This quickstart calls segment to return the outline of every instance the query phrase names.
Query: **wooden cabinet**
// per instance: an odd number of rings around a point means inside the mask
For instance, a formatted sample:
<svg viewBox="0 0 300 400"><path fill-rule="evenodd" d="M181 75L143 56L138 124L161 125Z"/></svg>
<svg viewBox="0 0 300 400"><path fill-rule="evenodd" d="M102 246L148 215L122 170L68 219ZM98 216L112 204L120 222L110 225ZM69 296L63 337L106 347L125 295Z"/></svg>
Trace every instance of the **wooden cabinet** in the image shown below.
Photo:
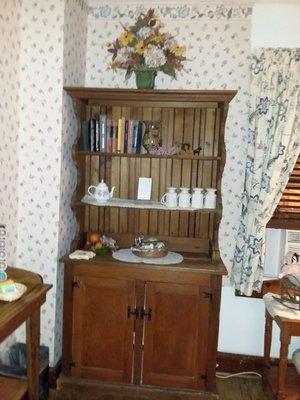
<svg viewBox="0 0 300 400"><path fill-rule="evenodd" d="M148 282L146 292L146 311L151 310L151 319L145 318L145 333L143 367L143 383L151 385L193 388L205 388L205 382L208 335L208 329L209 301L205 294L208 289L202 286L194 285L154 282Z"/></svg>
<svg viewBox="0 0 300 400"><path fill-rule="evenodd" d="M223 138L228 105L236 92L230 91L174 91L74 88L66 88L67 93L72 97L78 121L78 136L73 149L73 157L78 170L78 180L72 203L77 221L77 232L71 249L81 248L89 231L104 231L117 239L121 247L129 247L137 233L150 234L167 241L169 249L184 253L184 262L173 266L159 266L118 262L109 255L100 256L88 261L73 261L67 256L62 259L65 265L63 365L64 379L69 379L73 389L83 379L92 379L97 385L93 392L99 394L116 394L116 386L107 386L107 382L118 382L122 394L145 396L158 389L160 399L179 398L214 398L216 357L222 273L227 273L219 257L218 238L219 223L222 217L221 176L225 161L224 142ZM194 148L201 147L200 154L192 155L164 156L144 154L102 153L82 150L82 121L92 117L96 113L101 113L112 119L120 118L159 121L162 127L161 138L163 145L170 146L175 142L188 143ZM98 206L81 202L89 186L97 183L102 179L111 187L116 185L116 198L136 200L138 176L152 177L152 200L159 201L168 186L217 188L217 208L196 211L160 210L149 207L145 209ZM165 388L173 388L171 394Z"/></svg>
<svg viewBox="0 0 300 400"><path fill-rule="evenodd" d="M73 338L73 357L76 362L72 371L73 376L125 382L130 382L132 373L132 344L134 329L134 320L127 317L128 306L134 309L135 299L135 285L133 280L120 279L98 278L82 276L75 279L74 301L73 316L74 328L72 332Z"/></svg>

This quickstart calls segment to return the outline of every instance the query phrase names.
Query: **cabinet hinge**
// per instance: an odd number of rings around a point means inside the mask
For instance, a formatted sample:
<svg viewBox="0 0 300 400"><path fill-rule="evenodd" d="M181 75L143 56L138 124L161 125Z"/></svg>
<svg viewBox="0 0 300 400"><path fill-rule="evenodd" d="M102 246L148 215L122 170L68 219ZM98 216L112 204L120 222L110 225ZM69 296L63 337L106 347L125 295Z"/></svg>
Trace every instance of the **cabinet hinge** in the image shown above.
<svg viewBox="0 0 300 400"><path fill-rule="evenodd" d="M69 367L71 368L76 366L76 362L75 362L72 360L73 361L69 362Z"/></svg>
<svg viewBox="0 0 300 400"><path fill-rule="evenodd" d="M144 319L146 317L149 319L147 320L151 320L152 316L152 310L150 307L147 312L144 308L145 307L141 307L140 312L140 319Z"/></svg>
<svg viewBox="0 0 300 400"><path fill-rule="evenodd" d="M203 298L209 298L211 301L213 296L211 292L203 292Z"/></svg>
<svg viewBox="0 0 300 400"><path fill-rule="evenodd" d="M79 288L80 286L78 281L74 279L73 278L72 284L72 288L74 291L74 288Z"/></svg>
<svg viewBox="0 0 300 400"><path fill-rule="evenodd" d="M207 380L207 374L202 374L200 375L201 379Z"/></svg>

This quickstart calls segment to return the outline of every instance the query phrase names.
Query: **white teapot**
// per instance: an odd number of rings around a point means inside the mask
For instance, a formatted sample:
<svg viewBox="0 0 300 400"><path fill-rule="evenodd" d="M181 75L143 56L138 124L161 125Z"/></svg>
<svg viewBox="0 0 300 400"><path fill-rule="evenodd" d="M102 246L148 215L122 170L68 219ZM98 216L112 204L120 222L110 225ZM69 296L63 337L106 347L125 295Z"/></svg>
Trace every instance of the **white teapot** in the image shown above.
<svg viewBox="0 0 300 400"><path fill-rule="evenodd" d="M100 183L96 186L93 186L93 185L88 188L88 193L99 202L106 202L111 198L113 197L113 192L114 194L115 187L112 187L111 191L109 192L108 186L106 184L102 179Z"/></svg>

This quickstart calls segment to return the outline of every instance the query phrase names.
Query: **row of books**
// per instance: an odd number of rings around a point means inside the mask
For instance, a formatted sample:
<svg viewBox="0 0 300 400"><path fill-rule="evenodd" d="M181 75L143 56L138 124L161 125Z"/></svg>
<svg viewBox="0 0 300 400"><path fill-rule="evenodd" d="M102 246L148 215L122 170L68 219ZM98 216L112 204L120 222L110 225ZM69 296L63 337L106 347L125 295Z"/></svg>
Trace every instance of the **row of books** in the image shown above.
<svg viewBox="0 0 300 400"><path fill-rule="evenodd" d="M143 125L141 121L137 120L127 120L123 117L116 120L108 119L107 115L101 114L83 122L82 127L83 145L83 149L87 151L91 151L113 153L128 153L139 154L141 150L141 146L143 130Z"/></svg>

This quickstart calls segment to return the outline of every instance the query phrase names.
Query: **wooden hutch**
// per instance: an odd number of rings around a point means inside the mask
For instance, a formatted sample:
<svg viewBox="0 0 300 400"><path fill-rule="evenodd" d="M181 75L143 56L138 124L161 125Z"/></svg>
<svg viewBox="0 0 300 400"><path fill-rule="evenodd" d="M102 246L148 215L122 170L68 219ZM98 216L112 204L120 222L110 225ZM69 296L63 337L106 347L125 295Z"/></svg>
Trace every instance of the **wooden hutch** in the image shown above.
<svg viewBox="0 0 300 400"><path fill-rule="evenodd" d="M78 121L78 137L73 149L74 160L78 171L78 184L72 200L72 207L77 219L77 231L73 249L81 248L88 232L101 230L117 239L121 247L129 247L137 233L154 235L168 242L169 249L183 253L185 259L181 264L166 266L124 263L114 260L110 255L98 256L88 261L63 259L65 266L63 356L63 375L60 379L60 386L79 391L81 383L88 384L93 394L128 394L138 398L145 397L153 399L215 399L215 374L222 276L227 272L219 257L218 240L219 223L222 215L221 192L221 177L225 161L224 130L229 103L236 91L186 91L64 88L72 98ZM163 156L144 154L99 153L82 150L81 122L96 114L105 114L114 120L119 118L161 121L161 144L170 146L175 142L190 143L192 148L202 147L200 154L192 156ZM159 201L168 186L217 188L217 206L215 210L185 211L100 207L85 204L81 201L89 186L103 179L109 187L116 186L116 198L136 199L138 177L152 177L152 200Z"/></svg>

